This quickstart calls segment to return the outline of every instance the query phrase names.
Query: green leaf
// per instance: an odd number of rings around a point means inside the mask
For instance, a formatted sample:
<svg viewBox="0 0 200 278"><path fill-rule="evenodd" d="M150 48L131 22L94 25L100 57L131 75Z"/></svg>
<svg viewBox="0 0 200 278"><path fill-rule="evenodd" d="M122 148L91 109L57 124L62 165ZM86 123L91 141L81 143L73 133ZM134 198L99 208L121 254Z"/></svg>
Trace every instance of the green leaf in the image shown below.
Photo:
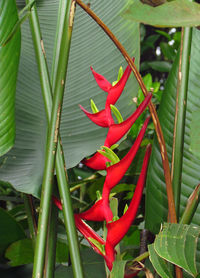
<svg viewBox="0 0 200 278"><path fill-rule="evenodd" d="M191 119L191 135L190 150L193 154L193 155L199 159L200 159L200 109L196 110L197 111L192 112Z"/></svg>
<svg viewBox="0 0 200 278"><path fill-rule="evenodd" d="M83 250L82 249L81 256L82 258L84 271L85 277L90 278L99 278L106 277L104 261L102 257L94 252L93 250L88 248L89 249ZM63 278L68 277L72 278L74 277L73 274L72 267L58 266L60 267L56 268L55 274L55 278Z"/></svg>
<svg viewBox="0 0 200 278"><path fill-rule="evenodd" d="M22 239L26 237L25 233L23 229L18 223L11 215L1 208L0 209L0 221L1 225L0 234L0 260L2 260L7 247L12 243L18 240Z"/></svg>
<svg viewBox="0 0 200 278"><path fill-rule="evenodd" d="M20 30L18 30L13 36L11 40L4 46L0 45L0 62L1 60L0 69L0 132L0 156L6 153L13 147L15 138L15 99L16 83L19 61L20 53L20 49L21 39ZM16 4L15 0L0 0L0 42L4 41L12 30L18 20L18 16L17 11Z"/></svg>
<svg viewBox="0 0 200 278"><path fill-rule="evenodd" d="M21 265L33 263L34 252L33 251L32 240L28 239L24 239L15 242L8 247L5 254L6 258L9 259L10 262L8 263L12 266L19 266Z"/></svg>
<svg viewBox="0 0 200 278"><path fill-rule="evenodd" d="M33 247L33 243L31 239L25 238L27 239L22 239L14 242L8 247L6 251L5 256L9 261L9 264L14 267L15 266L19 266L21 265L33 263L34 255ZM62 263L67 262L68 258L68 254L69 252L67 244L57 241L56 252L56 262L58 263Z"/></svg>
<svg viewBox="0 0 200 278"><path fill-rule="evenodd" d="M95 125L84 114L79 107L79 103L86 109L90 110L90 100L92 97L100 111L105 107L106 94L100 90L94 79L89 67L93 66L96 71L103 75L111 82L115 79L121 64L125 70L126 63L113 44L100 29L96 23L77 5L72 38L69 63L61 124L61 136L65 154L67 168L75 167L83 158L93 153L104 143L106 135L106 130ZM26 21L22 26L22 33L23 37L21 58L21 62L19 71L16 101L16 141L13 150L6 155L7 160L0 169L0 174L1 180L9 182L14 186L16 190L32 194L38 197L40 194L40 186L43 174L44 156L46 133L46 119L40 85L39 77L28 22ZM126 6L127 7L131 0L115 1L105 1L97 2L93 0L90 2L91 6L97 14L111 29L126 48L131 56L136 57L136 65L138 65L139 49L139 24L126 21L119 16ZM49 67L51 67L54 43L56 23L59 0L45 0L36 2L40 20L44 45ZM132 103L132 99L139 88L132 73L124 91L117 104L124 117L126 117L132 113L135 107Z"/></svg>
<svg viewBox="0 0 200 278"><path fill-rule="evenodd" d="M127 184L123 183L125 184L117 184L111 191L111 193L115 193L115 194L126 191L130 191L133 192L135 188L135 185L131 184Z"/></svg>
<svg viewBox="0 0 200 278"><path fill-rule="evenodd" d="M149 258L153 266L158 274L163 278L173 278L173 274L168 267L166 261L164 260L160 257L158 255L155 251L154 246L154 244L150 244L152 245L148 245L148 249L150 254L150 256Z"/></svg>
<svg viewBox="0 0 200 278"><path fill-rule="evenodd" d="M127 261L120 260L122 261L115 261L113 265L113 268L110 274L110 278L124 278L125 264L126 266Z"/></svg>
<svg viewBox="0 0 200 278"><path fill-rule="evenodd" d="M191 125L192 113L200 108L199 96L200 78L200 74L199 70L200 66L200 55L199 51L200 39L200 32L194 28L193 33L192 47L190 65L190 71L188 89L188 95L186 113L183 158L182 176L180 206L180 215L182 215L186 205L188 198L199 183L200 161L190 152L191 138L190 136L191 132ZM156 234L159 231L161 222L167 221L168 208L165 182L162 165L159 147L157 139L155 139L152 150L152 154L150 160L147 178L146 211L145 215L146 227ZM166 143L169 160L171 162L172 154L173 136L176 99L176 94L175 94L177 83L177 77L179 62L178 56L177 56L167 81L160 106L159 113L159 117ZM199 225L200 208L199 206L192 220L192 224ZM197 257L199 263L200 247L198 244Z"/></svg>
<svg viewBox="0 0 200 278"><path fill-rule="evenodd" d="M167 27L194 26L198 26L200 23L200 5L194 2L191 2L187 0L178 0L167 2L165 4L155 7L144 4L139 0L134 0L133 4L123 13L123 16L128 19L146 24L162 27Z"/></svg>
<svg viewBox="0 0 200 278"><path fill-rule="evenodd" d="M170 262L179 266L195 277L197 274L195 259L195 255L197 246L197 242L200 232L200 227L192 225L174 224L165 223L160 233L156 237L154 244L155 250L159 256L169 261Z"/></svg>
<svg viewBox="0 0 200 278"><path fill-rule="evenodd" d="M176 53L172 46L171 47L168 43L164 42L161 42L160 45L160 47L164 56L169 60L174 61L174 59L176 55Z"/></svg>
<svg viewBox="0 0 200 278"><path fill-rule="evenodd" d="M170 62L166 61L151 61L149 62L143 62L141 66L141 70L143 71L150 67L151 68L154 70L161 72L170 72L171 68L171 66L172 66Z"/></svg>

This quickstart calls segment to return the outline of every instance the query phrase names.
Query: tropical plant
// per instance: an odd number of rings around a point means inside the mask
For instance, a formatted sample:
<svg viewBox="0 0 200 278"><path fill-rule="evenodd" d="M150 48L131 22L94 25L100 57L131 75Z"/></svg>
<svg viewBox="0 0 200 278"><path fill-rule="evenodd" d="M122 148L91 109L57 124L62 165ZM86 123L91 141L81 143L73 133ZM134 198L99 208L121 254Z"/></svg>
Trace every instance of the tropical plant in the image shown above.
<svg viewBox="0 0 200 278"><path fill-rule="evenodd" d="M196 277L200 274L199 215L199 176L200 168L199 127L200 107L198 94L199 82L199 46L200 4L187 0L175 0L171 1L155 0L88 1L74 0L0 0L0 201L0 268L2 277L11 277L14 270L16 277L106 277Z"/></svg>

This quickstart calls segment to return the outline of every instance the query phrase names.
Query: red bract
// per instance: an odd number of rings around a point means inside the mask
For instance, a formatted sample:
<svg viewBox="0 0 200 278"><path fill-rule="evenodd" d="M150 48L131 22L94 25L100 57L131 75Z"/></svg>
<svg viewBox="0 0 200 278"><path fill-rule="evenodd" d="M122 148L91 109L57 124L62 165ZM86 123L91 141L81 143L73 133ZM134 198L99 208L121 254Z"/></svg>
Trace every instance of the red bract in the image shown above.
<svg viewBox="0 0 200 278"><path fill-rule="evenodd" d="M89 112L80 105L80 107L82 110L91 121L97 125L103 127L109 127L112 123L113 125L114 121L111 114L111 110L110 107L106 109L100 111L96 113L91 113Z"/></svg>
<svg viewBox="0 0 200 278"><path fill-rule="evenodd" d="M94 248L96 252L103 256L109 269L111 270L115 259L116 250L115 252L115 246L120 242L127 232L136 216L136 215L141 199L146 178L148 163L151 152L151 147L152 146L148 145L143 162L141 173L137 183L135 191L132 199L128 209L124 215L120 219L113 222L107 223L107 234L106 241L102 243L102 239L94 232L86 233L87 227L81 226L82 227L77 227L82 234L86 237L89 242L88 237L96 239L100 243L104 245L105 243L105 255L100 252L96 246ZM82 216L80 214L78 217Z"/></svg>
<svg viewBox="0 0 200 278"><path fill-rule="evenodd" d="M111 210L109 206L109 195L112 188L117 185L117 184L122 178L126 172L135 156L138 150L143 138L149 121L149 116L145 121L143 126L133 145L129 151L123 159L119 162L111 166L106 169L107 173L105 181L103 187L102 199L97 202L88 210L80 214L79 213L80 217L86 220L95 221L101 221L106 220L107 222L112 221L113 215Z"/></svg>
<svg viewBox="0 0 200 278"><path fill-rule="evenodd" d="M106 262L109 269L112 269L112 266L115 259L115 246L120 242L127 232L135 218L141 199L145 182L149 158L151 153L151 146L149 145L146 152L144 159L140 176L135 190L134 195L128 209L124 215L118 220L111 222L107 223L107 235L106 242L105 246L106 258L110 258Z"/></svg>
<svg viewBox="0 0 200 278"><path fill-rule="evenodd" d="M52 199L55 205L61 210L62 210L62 204L61 204L60 200L59 200L54 196L52 196Z"/></svg>
<svg viewBox="0 0 200 278"><path fill-rule="evenodd" d="M145 155L140 176L139 177L134 194L128 209L120 219L113 221L113 214L110 207L109 198L112 188L118 184L128 169L138 150L143 139L150 117L148 117L145 121L133 145L127 154L120 161L113 165L106 167L106 162L111 161L101 154L97 153L89 159L83 159L84 164L91 168L100 170L105 169L107 173L102 192L102 198L95 203L91 208L84 212L74 215L76 227L83 235L97 253L104 257L106 264L110 271L112 269L116 254L115 247L121 240L127 232L136 216L137 211L140 203L145 182L149 158L151 151L151 145L148 146ZM116 125L112 117L110 104L114 105L120 96L123 90L131 71L130 67L128 66L119 82L114 87L101 75L97 73L91 68L94 77L100 88L108 93L104 110L96 113L90 113L81 106L80 107L89 118L96 124L102 127L109 127L104 146L110 148L126 134L136 120L145 109L151 100L152 95L150 92L134 113L126 120ZM93 229L86 224L83 220L92 221L106 221L107 231L106 241L101 238ZM61 210L62 208L61 202L56 197L52 197L54 202ZM127 276L123 277L131 277L135 275L134 273Z"/></svg>
<svg viewBox="0 0 200 278"><path fill-rule="evenodd" d="M88 241L96 252L101 255L104 256L104 255L94 244L90 239L90 238L94 239L100 243L100 244L105 245L105 241L89 226L84 222L81 219L78 215L74 215L75 223L75 224L77 228L83 235Z"/></svg>
<svg viewBox="0 0 200 278"><path fill-rule="evenodd" d="M91 245L95 251L99 254L103 256L109 269L112 270L114 259L115 261L115 253L116 255L115 247L122 239L125 235L130 227L135 217L140 203L145 182L149 158L151 153L151 147L150 144L147 148L144 159L140 176L138 181L136 187L133 197L128 209L124 215L118 220L107 223L107 236L105 241L90 227L86 223L81 220L82 215L86 219L87 217L84 216L84 213L80 214L74 214L75 222L77 229L81 232ZM90 214L89 218L95 216L97 221L100 219L103 220L102 214L100 212L101 202L102 204L102 199L95 204L96 208L92 210L88 210L88 215ZM103 254L91 240L91 238L99 242L99 244L105 245L105 254ZM54 202L61 210L62 206L60 202L56 197L52 197ZM101 216L97 216L99 212ZM90 220L96 220L94 219L87 219Z"/></svg>
<svg viewBox="0 0 200 278"><path fill-rule="evenodd" d="M110 162L110 160L98 152L96 152L91 158L87 159L83 159L82 162L82 163L88 167L89 167L95 170L105 170L106 168L106 162Z"/></svg>
<svg viewBox="0 0 200 278"><path fill-rule="evenodd" d="M94 77L96 81L100 88L108 93L107 99L106 100L105 109L102 110L94 114L89 112L81 106L80 107L83 111L88 117L92 121L96 124L102 127L108 127L112 124L114 124L114 122L112 118L111 113L110 104L114 105L120 96L130 75L131 71L130 66L128 65L123 75L116 85L114 86L104 77L101 75L95 72L91 66L91 69ZM134 57L133 60L134 62Z"/></svg>
<svg viewBox="0 0 200 278"><path fill-rule="evenodd" d="M110 147L122 138L128 131L134 123L142 113L145 109L149 103L151 99L152 95L151 93L148 93L147 97L145 99L139 106L133 114L126 120L121 123L117 124L112 124L109 129L106 138L104 145Z"/></svg>
<svg viewBox="0 0 200 278"><path fill-rule="evenodd" d="M126 120L119 124L114 124L110 125L105 141L104 146L110 147L121 139L128 131L136 120L142 113L150 102L152 95L150 92L145 99L139 106L133 114ZM95 154L94 156L88 159L84 159L83 162L85 165L93 169L98 170L105 170L106 168L106 161L110 161L102 155L100 154Z"/></svg>
<svg viewBox="0 0 200 278"><path fill-rule="evenodd" d="M151 152L151 145L148 145L143 162L142 168L136 187L133 197L128 209L125 213L120 219L113 222L107 223L107 231L108 229L106 243L108 242L113 246L115 246L120 242L127 232L135 217L140 203L144 186L146 178L148 163Z"/></svg>
<svg viewBox="0 0 200 278"><path fill-rule="evenodd" d="M91 208L84 212L78 214L82 219L90 221L104 221L106 219L105 215L108 215L108 218L111 219L113 218L113 215L111 210L110 207L105 205L103 199L101 199L97 201Z"/></svg>
<svg viewBox="0 0 200 278"><path fill-rule="evenodd" d="M149 116L145 121L143 126L135 142L125 157L119 162L107 168L107 173L105 183L104 182L102 197L104 201L103 203L105 207L107 207L109 202L109 195L111 190L122 178L126 172L135 156L138 150L143 138L149 121ZM113 220L109 218L109 215L105 215L106 220L108 221L112 221ZM109 211L105 209L104 209L104 211Z"/></svg>
<svg viewBox="0 0 200 278"><path fill-rule="evenodd" d="M131 69L129 65L128 65L120 80L117 82L115 86L112 86L112 85L105 77L94 71L92 67L91 68L93 75L97 83L101 89L108 93L108 95L106 101L106 106L114 105L119 98L131 73ZM133 60L134 62L134 57Z"/></svg>

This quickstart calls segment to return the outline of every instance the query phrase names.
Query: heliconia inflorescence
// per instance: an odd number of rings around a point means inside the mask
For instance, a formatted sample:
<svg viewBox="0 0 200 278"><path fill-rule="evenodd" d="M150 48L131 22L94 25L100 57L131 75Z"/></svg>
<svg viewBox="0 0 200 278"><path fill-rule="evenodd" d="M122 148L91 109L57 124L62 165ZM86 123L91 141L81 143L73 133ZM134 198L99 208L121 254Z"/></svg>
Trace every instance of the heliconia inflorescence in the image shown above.
<svg viewBox="0 0 200 278"><path fill-rule="evenodd" d="M110 207L109 199L110 191L117 185L124 175L129 167L137 152L143 139L149 120L149 116L145 121L133 145L125 157L115 164L110 166L106 163L111 161L101 153L97 152L91 158L81 161L88 167L98 170L106 170L107 174L103 187L102 198L95 203L91 208L84 212L74 215L76 227L88 241L96 252L104 257L106 263L109 270L112 270L114 260L116 255L115 246L120 242L127 232L132 223L135 218L141 199L146 178L148 163L151 152L151 145L147 146L142 168L135 190L134 194L129 207L122 217L115 221L113 221L113 214ZM150 92L132 115L126 120L120 123L116 124L113 119L110 106L115 104L119 98L131 73L130 66L127 66L126 70L117 84L113 86L101 75L95 72L91 66L91 70L97 83L101 89L108 93L105 106L105 109L95 113L90 113L81 106L80 107L89 119L97 125L109 129L105 140L104 145L109 148L121 139L129 130L136 120L146 108L150 101L152 96ZM85 221L106 221L107 233L106 240L102 239L92 228L85 223ZM60 202L57 198L53 197L53 200L60 210L62 206Z"/></svg>

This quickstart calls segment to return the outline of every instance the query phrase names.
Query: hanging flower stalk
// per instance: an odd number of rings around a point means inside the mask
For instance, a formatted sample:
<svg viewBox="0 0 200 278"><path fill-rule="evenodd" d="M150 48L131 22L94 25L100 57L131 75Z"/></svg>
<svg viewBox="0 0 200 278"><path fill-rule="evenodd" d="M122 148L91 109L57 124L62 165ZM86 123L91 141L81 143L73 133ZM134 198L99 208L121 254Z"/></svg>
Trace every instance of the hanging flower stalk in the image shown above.
<svg viewBox="0 0 200 278"><path fill-rule="evenodd" d="M102 198L95 203L91 208L84 212L74 215L76 227L83 235L97 253L103 256L109 270L112 270L114 260L116 255L115 246L120 242L127 232L135 217L140 203L145 182L148 163L151 152L151 147L149 144L147 147L143 163L141 173L138 180L134 194L128 209L120 219L113 221L113 214L110 207L109 200L110 191L117 185L124 175L129 167L137 152L143 139L149 120L149 116L145 121L133 145L125 157L113 165L107 167L107 162L111 161L101 153L98 152L90 158L83 160L84 164L94 169L104 169L107 173L102 192ZM81 106L80 107L90 120L101 127L108 128L108 132L104 144L104 146L109 148L121 139L129 130L138 117L140 116L147 106L152 96L150 92L145 99L136 110L128 119L117 124L113 120L111 112L111 105L114 105L119 98L125 86L131 71L128 65L123 75L117 84L113 86L101 75L97 73L91 68L94 77L100 88L108 93L105 106L105 109L95 113L90 113ZM84 222L84 220L93 221L106 221L107 233L106 240L102 239L93 229ZM53 198L54 203L62 210L61 202L54 197Z"/></svg>

